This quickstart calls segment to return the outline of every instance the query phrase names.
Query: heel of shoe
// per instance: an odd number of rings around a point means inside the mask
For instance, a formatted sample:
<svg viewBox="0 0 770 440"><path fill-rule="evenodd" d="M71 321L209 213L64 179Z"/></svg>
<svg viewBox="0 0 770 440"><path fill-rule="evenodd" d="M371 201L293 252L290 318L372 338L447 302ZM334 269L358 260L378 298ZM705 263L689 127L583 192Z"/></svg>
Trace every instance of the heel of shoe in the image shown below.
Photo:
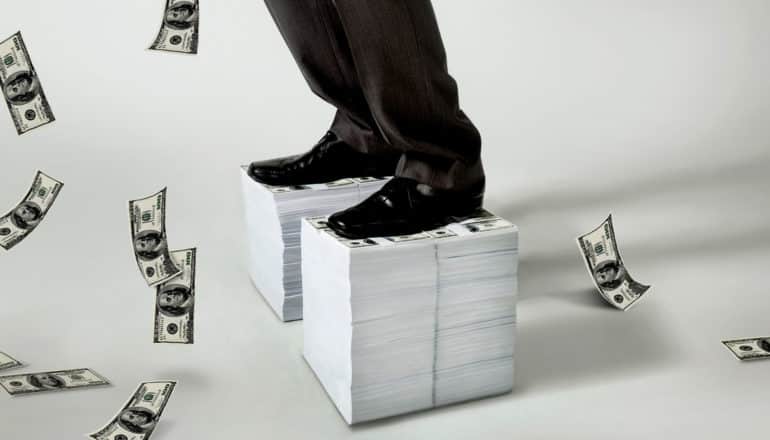
<svg viewBox="0 0 770 440"><path fill-rule="evenodd" d="M484 195L481 193L466 199L452 207L451 213L446 218L446 223L452 223L464 221L464 220L478 216L483 212L483 205Z"/></svg>

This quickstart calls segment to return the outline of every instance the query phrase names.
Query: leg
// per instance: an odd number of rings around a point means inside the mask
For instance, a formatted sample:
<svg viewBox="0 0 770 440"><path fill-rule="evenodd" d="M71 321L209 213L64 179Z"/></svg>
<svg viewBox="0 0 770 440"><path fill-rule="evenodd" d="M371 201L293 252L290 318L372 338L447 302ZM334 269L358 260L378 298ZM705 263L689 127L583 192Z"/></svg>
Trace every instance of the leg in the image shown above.
<svg viewBox="0 0 770 440"><path fill-rule="evenodd" d="M283 37L312 91L317 95L338 109L331 131L351 146L365 153L376 153L383 148L383 142L377 133L374 122L360 87L347 40L341 25L338 13L330 0L264 0Z"/></svg>
<svg viewBox="0 0 770 440"><path fill-rule="evenodd" d="M439 189L460 190L483 184L484 176L480 158L481 139L479 133L460 108L456 83L448 73L445 50L430 0L334 0L347 40L359 83L378 130L387 143L404 153L398 167L396 175L413 179Z"/></svg>

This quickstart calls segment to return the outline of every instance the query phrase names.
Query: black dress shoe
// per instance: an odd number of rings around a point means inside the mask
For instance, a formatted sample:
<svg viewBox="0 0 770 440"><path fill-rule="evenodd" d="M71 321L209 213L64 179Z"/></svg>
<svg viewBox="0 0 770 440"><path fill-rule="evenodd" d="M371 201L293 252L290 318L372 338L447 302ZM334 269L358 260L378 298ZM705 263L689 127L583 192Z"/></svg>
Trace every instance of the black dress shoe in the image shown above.
<svg viewBox="0 0 770 440"><path fill-rule="evenodd" d="M395 177L378 191L356 206L334 214L328 219L328 226L340 236L353 239L382 236L408 235L432 229L473 216L483 205L484 182L468 190L458 191L437 190L410 179Z"/></svg>
<svg viewBox="0 0 770 440"><path fill-rule="evenodd" d="M394 174L399 158L399 154L383 155L372 155L359 152L329 131L310 151L305 154L250 163L249 175L258 182L279 186L288 185L298 185L328 182L344 178L375 176L388 176Z"/></svg>

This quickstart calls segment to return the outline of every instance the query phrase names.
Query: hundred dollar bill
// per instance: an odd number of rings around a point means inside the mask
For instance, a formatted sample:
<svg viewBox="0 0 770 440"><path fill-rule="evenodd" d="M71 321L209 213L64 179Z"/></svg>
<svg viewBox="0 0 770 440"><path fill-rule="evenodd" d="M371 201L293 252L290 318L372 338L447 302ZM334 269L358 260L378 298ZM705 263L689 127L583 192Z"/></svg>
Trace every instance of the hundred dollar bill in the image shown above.
<svg viewBox="0 0 770 440"><path fill-rule="evenodd" d="M89 369L75 369L71 370L45 372L4 376L0 377L0 385L12 396L16 395L50 391L58 391L97 386L108 385L109 381Z"/></svg>
<svg viewBox="0 0 770 440"><path fill-rule="evenodd" d="M8 250L23 240L40 224L57 197L62 187L63 183L43 173L38 171L26 196L11 212L0 218L0 247Z"/></svg>
<svg viewBox="0 0 770 440"><path fill-rule="evenodd" d="M16 128L18 135L54 121L55 119L25 45L20 32L18 32L0 43L0 85Z"/></svg>
<svg viewBox="0 0 770 440"><path fill-rule="evenodd" d="M150 48L152 50L158 50L193 54L197 53L198 44L199 22L199 9L198 0L167 0L166 5L163 22L156 38Z"/></svg>
<svg viewBox="0 0 770 440"><path fill-rule="evenodd" d="M619 252L615 236L611 214L599 227L587 234L578 237L577 242L583 254L586 265L595 285L604 299L617 308L625 311L637 302L650 287L637 282L633 280L624 264Z"/></svg>
<svg viewBox="0 0 770 440"><path fill-rule="evenodd" d="M165 225L166 197L166 188L151 196L129 202L129 211L134 251L137 263L146 281L152 287L180 275L181 271L174 263L169 254Z"/></svg>
<svg viewBox="0 0 770 440"><path fill-rule="evenodd" d="M153 432L176 385L176 381L158 381L156 382L142 382L137 390L120 411L107 425L97 432L89 435L90 438L97 440L148 440Z"/></svg>
<svg viewBox="0 0 770 440"><path fill-rule="evenodd" d="M770 359L770 337L761 337L757 338L753 338L723 341L723 344L740 360Z"/></svg>
<svg viewBox="0 0 770 440"><path fill-rule="evenodd" d="M194 340L194 319L196 248L172 251L170 255L176 264L182 271L181 275L158 286L157 291L155 319L154 343L175 343L192 344Z"/></svg>
<svg viewBox="0 0 770 440"><path fill-rule="evenodd" d="M0 370L10 369L13 368L18 367L22 365L19 361L15 359L3 352L0 352Z"/></svg>

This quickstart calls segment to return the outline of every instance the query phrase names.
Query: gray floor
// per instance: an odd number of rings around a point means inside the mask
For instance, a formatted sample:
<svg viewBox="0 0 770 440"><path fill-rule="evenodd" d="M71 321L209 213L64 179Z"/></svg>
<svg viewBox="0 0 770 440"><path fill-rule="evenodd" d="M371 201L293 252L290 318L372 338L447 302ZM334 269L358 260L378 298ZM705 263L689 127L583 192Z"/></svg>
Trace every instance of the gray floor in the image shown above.
<svg viewBox="0 0 770 440"><path fill-rule="evenodd" d="M4 153L0 206L9 209L23 196L37 168L65 181L63 192L43 224L19 247L0 254L0 349L25 361L29 371L90 367L112 380L110 388L13 398L0 395L0 439L77 438L100 427L116 412L141 380L172 378L181 381L154 439L269 438L510 438L543 439L758 438L765 430L770 362L738 363L720 343L721 338L770 335L767 265L770 257L770 126L769 4L764 1L585 1L581 2L484 0L476 2L435 1L450 56L450 66L461 85L463 106L484 132L489 208L520 225L522 253L515 393L348 429L302 359L301 322L281 324L250 286L245 270L238 165L254 159L302 151L319 137L330 119L330 108L310 96L261 3L251 0L203 3L200 55L194 57L145 51L159 26L163 2L46 1L32 0L10 4L0 16L2 39L21 28L58 120L52 125L18 138L7 115L0 116L0 148ZM152 345L153 292L144 285L132 257L126 201L152 193L168 185L168 225L171 247L199 247L199 267L196 345L187 347ZM594 227L612 211L623 255L635 278L654 285L647 298L628 313L616 312L597 299L573 239Z"/></svg>

